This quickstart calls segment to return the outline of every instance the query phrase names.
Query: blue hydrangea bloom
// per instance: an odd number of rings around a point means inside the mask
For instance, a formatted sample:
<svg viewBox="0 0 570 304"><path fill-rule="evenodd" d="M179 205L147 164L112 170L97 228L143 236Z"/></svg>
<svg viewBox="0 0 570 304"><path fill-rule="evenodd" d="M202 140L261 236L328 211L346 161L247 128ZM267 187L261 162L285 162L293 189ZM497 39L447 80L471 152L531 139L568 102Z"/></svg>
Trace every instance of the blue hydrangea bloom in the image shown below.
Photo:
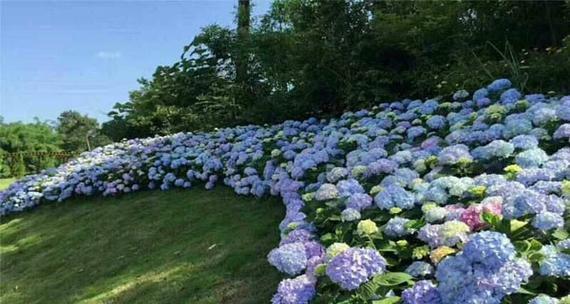
<svg viewBox="0 0 570 304"><path fill-rule="evenodd" d="M509 89L502 93L500 97L502 105L503 104L512 104L516 102L521 98L522 94L516 89L512 88L513 89Z"/></svg>
<svg viewBox="0 0 570 304"><path fill-rule="evenodd" d="M564 223L564 220L562 216L556 213L550 212L543 212L536 215L532 222L532 226L542 231L546 231L563 227Z"/></svg>
<svg viewBox="0 0 570 304"><path fill-rule="evenodd" d="M283 245L273 250L269 253L268 258L269 263L275 267L280 271L286 273L290 275L294 275L298 274L305 269L307 261L305 246L301 242L296 242Z"/></svg>
<svg viewBox="0 0 570 304"><path fill-rule="evenodd" d="M546 245L542 247L540 252L546 257L540 262L540 274L546 276L562 277L566 277L570 276L570 254L561 253L558 248L552 245Z"/></svg>
<svg viewBox="0 0 570 304"><path fill-rule="evenodd" d="M338 198L340 194L336 186L332 184L325 183L318 189L315 195L315 199L319 201L330 200Z"/></svg>
<svg viewBox="0 0 570 304"><path fill-rule="evenodd" d="M389 220L386 225L384 232L387 235L395 238L404 236L410 233L411 231L407 228L405 226L410 220L405 218L399 217L394 217Z"/></svg>
<svg viewBox="0 0 570 304"><path fill-rule="evenodd" d="M405 272L409 274L414 277L424 277L432 275L434 272L434 267L430 264L426 262L420 261L415 261L406 268Z"/></svg>
<svg viewBox="0 0 570 304"><path fill-rule="evenodd" d="M465 257L474 262L478 262L489 267L499 268L508 261L513 259L516 253L514 247L507 236L501 233L489 231L485 231L473 235L465 246L463 250Z"/></svg>
<svg viewBox="0 0 570 304"><path fill-rule="evenodd" d="M531 149L538 147L538 141L535 136L529 135L519 135L511 139L511 142L516 149L528 150Z"/></svg>
<svg viewBox="0 0 570 304"><path fill-rule="evenodd" d="M397 185L389 185L382 191L375 196L374 200L377 206L381 209L389 209L395 207L403 209L408 209L412 208L415 204L416 200L415 196L407 191L403 188Z"/></svg>
<svg viewBox="0 0 570 304"><path fill-rule="evenodd" d="M560 301L556 298L551 297L547 295L541 294L534 298L529 301L529 304L558 304L559 302Z"/></svg>
<svg viewBox="0 0 570 304"><path fill-rule="evenodd" d="M442 304L442 300L440 296L439 292L436 287L431 281L427 280L422 280L415 283L413 287L407 289L402 292L402 299L405 304Z"/></svg>
<svg viewBox="0 0 570 304"><path fill-rule="evenodd" d="M548 155L542 149L538 148L533 148L535 149L530 149L522 152L518 154L515 158L516 163L520 166L525 168L532 167L538 167L548 160Z"/></svg>
<svg viewBox="0 0 570 304"><path fill-rule="evenodd" d="M444 165L452 165L457 163L461 160L465 160L472 161L472 156L470 155L468 147L462 144L451 146L445 148L439 153L438 158L439 164Z"/></svg>
<svg viewBox="0 0 570 304"><path fill-rule="evenodd" d="M487 90L492 93L493 93L507 89L511 87L512 85L511 81L507 79L498 79L494 81L491 84L487 86Z"/></svg>
<svg viewBox="0 0 570 304"><path fill-rule="evenodd" d="M362 210L367 208L371 206L373 201L372 197L370 195L363 193L355 193L349 197L346 203L346 207L361 211Z"/></svg>
<svg viewBox="0 0 570 304"><path fill-rule="evenodd" d="M440 115L434 115L427 120L426 123L431 129L437 130L441 129L445 126L447 122L445 118L446 117L444 117Z"/></svg>

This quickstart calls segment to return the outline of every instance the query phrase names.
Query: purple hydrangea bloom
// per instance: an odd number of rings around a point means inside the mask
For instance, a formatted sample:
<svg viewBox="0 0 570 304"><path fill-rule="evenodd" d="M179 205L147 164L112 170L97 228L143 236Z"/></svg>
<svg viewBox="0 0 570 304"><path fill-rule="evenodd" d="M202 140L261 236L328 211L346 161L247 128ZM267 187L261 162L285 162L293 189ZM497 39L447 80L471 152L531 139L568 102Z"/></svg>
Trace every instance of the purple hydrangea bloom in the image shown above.
<svg viewBox="0 0 570 304"><path fill-rule="evenodd" d="M361 211L362 210L367 208L371 206L373 201L372 197L370 195L363 193L355 193L349 197L346 203L346 207Z"/></svg>
<svg viewBox="0 0 570 304"><path fill-rule="evenodd" d="M286 279L281 282L278 287L277 292L272 299L272 304L307 304L313 299L316 294L316 279L312 278L307 275L302 275L292 279Z"/></svg>
<svg viewBox="0 0 570 304"><path fill-rule="evenodd" d="M331 260L327 267L326 273L331 280L339 285L346 290L352 290L356 289L362 284L366 282L375 275L383 273L385 271L386 261L377 251L372 249L350 248L341 253Z"/></svg>
<svg viewBox="0 0 570 304"><path fill-rule="evenodd" d="M337 188L341 197L348 197L355 194L360 193L365 193L364 189L357 180L353 179L350 179L346 180L342 180L337 183Z"/></svg>

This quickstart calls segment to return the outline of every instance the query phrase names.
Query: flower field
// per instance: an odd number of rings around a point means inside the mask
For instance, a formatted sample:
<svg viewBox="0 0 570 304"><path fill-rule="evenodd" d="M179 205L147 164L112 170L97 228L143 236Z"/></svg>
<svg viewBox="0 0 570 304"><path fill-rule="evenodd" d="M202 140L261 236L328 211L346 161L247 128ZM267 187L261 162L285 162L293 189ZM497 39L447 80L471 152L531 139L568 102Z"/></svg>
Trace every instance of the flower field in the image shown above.
<svg viewBox="0 0 570 304"><path fill-rule="evenodd" d="M280 195L287 213L280 225L281 241L267 256L269 262L285 275L272 299L273 303L408 303L570 303L570 242L567 231L570 205L570 97L551 97L540 94L523 95L505 79L500 79L472 93L457 91L450 100L406 100L381 104L371 109L345 113L339 119L323 120L289 121L273 126L247 126L223 129L208 133L181 133L168 136L125 141L93 150L57 168L24 178L0 193L0 213L5 216L51 202L92 195L113 196L149 189L191 188L204 185L208 190L221 182L242 195Z"/></svg>

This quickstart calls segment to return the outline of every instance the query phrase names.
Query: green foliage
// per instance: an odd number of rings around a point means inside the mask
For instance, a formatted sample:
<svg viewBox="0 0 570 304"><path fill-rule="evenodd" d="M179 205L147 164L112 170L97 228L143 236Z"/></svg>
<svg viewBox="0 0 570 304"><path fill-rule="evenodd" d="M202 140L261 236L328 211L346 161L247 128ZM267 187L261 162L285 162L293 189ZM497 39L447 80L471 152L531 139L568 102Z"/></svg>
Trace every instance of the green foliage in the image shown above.
<svg viewBox="0 0 570 304"><path fill-rule="evenodd" d="M46 122L41 122L37 120L32 123L26 124L18 122L14 123L4 123L0 121L0 177L5 177L16 176L20 177L28 173L36 172L54 165L56 160L48 157L44 158L35 156L29 153L25 154L17 154L24 152L56 152L61 150L59 146L61 141L53 126Z"/></svg>
<svg viewBox="0 0 570 304"><path fill-rule="evenodd" d="M69 152L82 152L110 143L110 140L105 135L101 134L97 120L86 115L82 115L76 111L65 111L58 116L58 124L56 130L61 137L62 141L61 146L62 149Z"/></svg>
<svg viewBox="0 0 570 304"><path fill-rule="evenodd" d="M109 138L103 135L96 120L80 114L75 111L65 111L59 116L57 124L36 120L31 123L14 122L16 123L4 123L0 116L0 177L21 177L27 174L36 173L44 169L55 167L73 156L88 149L88 141L91 148L107 144L111 142Z"/></svg>
<svg viewBox="0 0 570 304"><path fill-rule="evenodd" d="M13 164L13 166L10 171L12 172L14 177L20 178L26 175L26 168L23 157L22 155L18 155L16 158L16 159Z"/></svg>
<svg viewBox="0 0 570 304"><path fill-rule="evenodd" d="M276 0L269 11L252 24L246 23L247 13L240 17L241 30L233 30L215 25L207 27L186 47L179 61L167 66L159 66L151 79L139 79L141 87L131 93L128 101L116 105L110 115L113 119L104 126L105 133L115 140L185 131L202 130L248 123L269 123L312 116L325 117L399 98L450 95L458 89L475 90L482 84L501 77L510 78L519 87L529 92L548 91L563 93L570 90L567 76L570 72L570 29L570 11L568 1L517 2L513 1L365 1L348 0L342 1Z"/></svg>

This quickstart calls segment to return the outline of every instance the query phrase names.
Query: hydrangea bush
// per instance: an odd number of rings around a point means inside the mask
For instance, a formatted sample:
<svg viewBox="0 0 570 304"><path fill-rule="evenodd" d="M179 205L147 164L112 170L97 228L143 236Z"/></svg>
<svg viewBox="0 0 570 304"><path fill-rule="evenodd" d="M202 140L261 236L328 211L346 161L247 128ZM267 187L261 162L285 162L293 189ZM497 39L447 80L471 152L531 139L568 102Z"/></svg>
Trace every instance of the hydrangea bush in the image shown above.
<svg viewBox="0 0 570 304"><path fill-rule="evenodd" d="M570 196L570 96L523 95L505 79L499 79L471 95L465 91L456 92L451 100L405 100L379 105L371 109L345 113L339 119L291 121L272 126L246 126L222 129L207 133L180 133L169 136L130 140L95 149L57 168L24 178L0 193L0 216L30 209L42 203L60 202L72 197L100 195L113 196L149 189L191 188L200 185L209 189L220 183L230 186L239 194L260 197L267 195L281 196L287 213L279 227L282 239L278 247L268 253L268 261L285 275L272 300L273 304L314 303L428 303L432 304L505 303L570 303L570 241L568 235Z"/></svg>

